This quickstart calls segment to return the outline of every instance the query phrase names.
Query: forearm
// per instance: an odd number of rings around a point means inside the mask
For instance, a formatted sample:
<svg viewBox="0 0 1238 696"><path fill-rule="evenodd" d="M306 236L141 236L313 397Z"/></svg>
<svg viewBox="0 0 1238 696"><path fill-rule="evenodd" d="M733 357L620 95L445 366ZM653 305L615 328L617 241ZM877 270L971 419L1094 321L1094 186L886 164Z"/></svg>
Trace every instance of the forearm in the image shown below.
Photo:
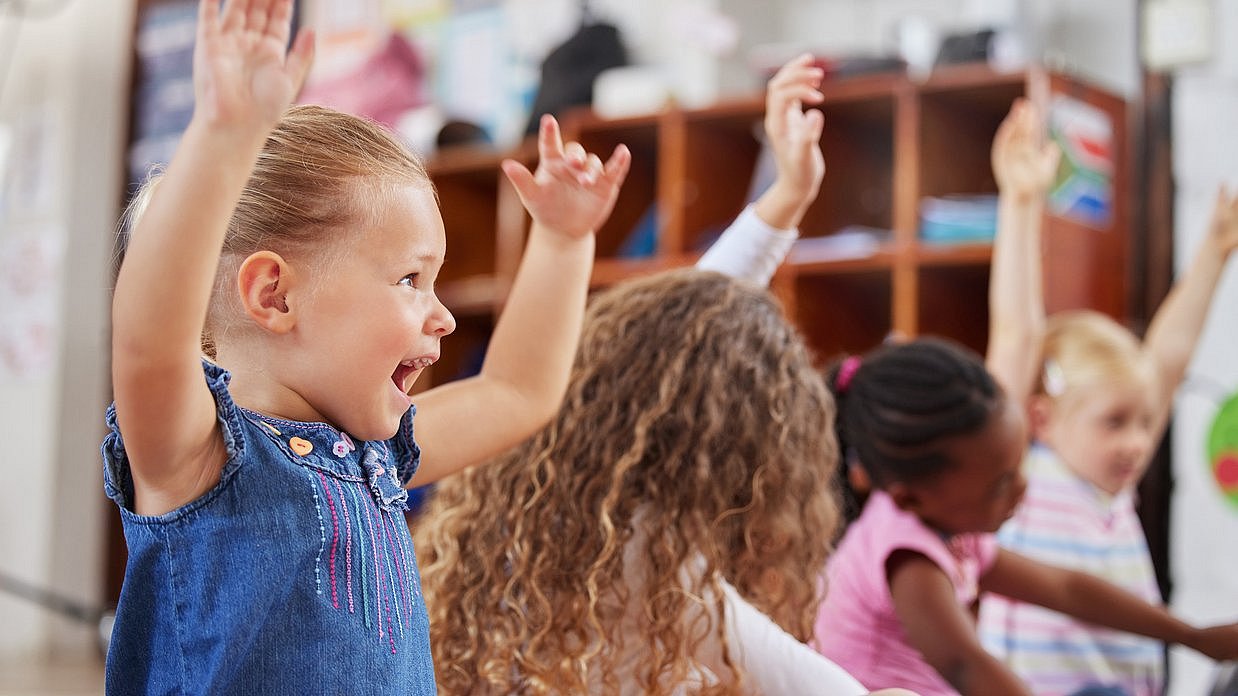
<svg viewBox="0 0 1238 696"><path fill-rule="evenodd" d="M261 134L237 133L194 121L186 131L174 157L145 210L130 235L124 261L118 274L113 301L113 343L117 356L142 356L146 361L164 355L176 360L188 350L196 354L213 284L224 234L237 199L249 175L262 143Z"/></svg>
<svg viewBox="0 0 1238 696"><path fill-rule="evenodd" d="M1072 571L1062 589L1054 599L1040 603L1047 608L1069 615L1082 621L1117 630L1140 635L1172 643L1189 644L1193 628L1176 618L1160 605L1152 604L1100 578L1085 573Z"/></svg>
<svg viewBox="0 0 1238 696"><path fill-rule="evenodd" d="M1045 322L1041 253L1041 221L1044 203L1040 197L1020 197L1004 194L999 197L998 232L992 255L989 296L990 310L990 330L986 361L989 368L1011 397L1021 403L1032 391L1037 370L1035 346L1042 340Z"/></svg>
<svg viewBox="0 0 1238 696"><path fill-rule="evenodd" d="M798 227L809 207L818 194L819 183L809 191L797 191L792 184L779 179L757 199L754 205L757 215L767 224L775 228L786 230Z"/></svg>
<svg viewBox="0 0 1238 696"><path fill-rule="evenodd" d="M529 241L503 311L493 333L481 372L482 378L506 384L538 420L543 420L555 412L565 391L580 336L594 254L595 237L568 238L534 224L529 236Z"/></svg>
<svg viewBox="0 0 1238 696"><path fill-rule="evenodd" d="M1155 314L1147 332L1144 344L1158 371L1167 380L1169 389L1178 382L1185 371L1204 326L1210 304L1224 267L1226 257L1205 242L1197 252L1192 264L1174 286Z"/></svg>

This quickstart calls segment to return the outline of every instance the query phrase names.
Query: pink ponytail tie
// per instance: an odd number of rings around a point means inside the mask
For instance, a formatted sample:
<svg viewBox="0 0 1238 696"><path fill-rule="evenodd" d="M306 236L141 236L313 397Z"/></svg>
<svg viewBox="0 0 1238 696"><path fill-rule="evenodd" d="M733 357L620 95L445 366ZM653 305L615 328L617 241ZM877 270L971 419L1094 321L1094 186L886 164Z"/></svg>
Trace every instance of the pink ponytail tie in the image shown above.
<svg viewBox="0 0 1238 696"><path fill-rule="evenodd" d="M845 394L848 390L853 379L861 364L861 357L853 355L844 359L841 364L838 371L835 382L836 391L840 394Z"/></svg>

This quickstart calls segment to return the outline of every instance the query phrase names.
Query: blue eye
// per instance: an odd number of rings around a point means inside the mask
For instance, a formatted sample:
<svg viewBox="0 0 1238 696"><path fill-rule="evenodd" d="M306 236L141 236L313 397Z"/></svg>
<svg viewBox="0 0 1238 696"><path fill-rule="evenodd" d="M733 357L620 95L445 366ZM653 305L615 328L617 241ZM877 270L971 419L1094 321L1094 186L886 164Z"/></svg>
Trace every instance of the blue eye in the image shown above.
<svg viewBox="0 0 1238 696"><path fill-rule="evenodd" d="M400 279L397 284L409 287L416 287L416 281L419 277L419 273L411 273Z"/></svg>

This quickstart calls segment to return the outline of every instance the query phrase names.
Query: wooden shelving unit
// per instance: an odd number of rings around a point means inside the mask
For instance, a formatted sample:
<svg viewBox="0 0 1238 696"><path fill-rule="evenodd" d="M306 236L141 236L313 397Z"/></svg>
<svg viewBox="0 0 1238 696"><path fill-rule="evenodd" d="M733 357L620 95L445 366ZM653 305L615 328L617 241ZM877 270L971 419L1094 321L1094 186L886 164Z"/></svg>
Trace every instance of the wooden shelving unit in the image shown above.
<svg viewBox="0 0 1238 696"><path fill-rule="evenodd" d="M989 160L992 138L1014 99L1029 92L1027 73L998 74L978 64L940 69L926 82L914 83L900 75L879 75L829 81L823 86L826 125L821 144L828 164L821 194L803 219L800 241L773 281L772 288L823 361L841 353L867 350L893 333L909 337L925 334L947 335L983 352L988 328L987 294L991 246L986 243L940 244L920 240L919 202L926 196L996 193ZM694 262L717 234L742 210L761 150L759 139L764 106L761 94L696 110L673 109L642 117L606 121L585 109L563 118L564 135L604 157L620 142L633 152L633 167L610 220L599 232L593 287ZM486 327L502 303L521 252L528 221L498 169L499 155L466 152L440 155L429 167L443 203L449 251L441 286L444 302L464 321L458 334L444 341L445 363L471 351L488 336ZM1049 311L1088 306L1125 320L1130 246L1126 112L1123 100L1062 75L1049 75L1050 93L1066 94L1104 113L1112 126L1113 198L1109 224L1101 230L1047 214L1045 222L1046 298ZM889 230L888 237L869 250L844 257L823 248L820 242L850 225ZM650 255L631 259L620 252L635 229L652 215L657 237ZM514 155L534 165L537 153L528 143ZM440 365L427 385L454 378Z"/></svg>

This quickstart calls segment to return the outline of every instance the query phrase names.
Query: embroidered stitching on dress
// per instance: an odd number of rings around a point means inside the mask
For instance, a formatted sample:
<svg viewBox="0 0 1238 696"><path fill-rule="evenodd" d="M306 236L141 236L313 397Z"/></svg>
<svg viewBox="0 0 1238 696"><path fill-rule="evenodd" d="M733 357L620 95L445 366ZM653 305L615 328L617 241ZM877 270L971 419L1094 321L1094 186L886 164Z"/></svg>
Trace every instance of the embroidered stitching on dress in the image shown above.
<svg viewBox="0 0 1238 696"><path fill-rule="evenodd" d="M408 615L409 599L403 566L397 547L399 543L396 539L395 519L389 515L386 522L390 524L391 529L388 533L388 545L391 550L390 563L395 569L394 581L398 580L400 591L396 596L397 601L402 600L404 605L403 615ZM396 607L402 635L405 623L401 613L399 603Z"/></svg>
<svg viewBox="0 0 1238 696"><path fill-rule="evenodd" d="M369 520L361 501L369 494L362 482L349 487L350 494L354 500L354 508L357 512L358 522L358 542L361 547L358 554L360 568L359 575L362 593L363 612L365 627L373 628L369 612L370 600L367 579L366 556L364 552L364 534L369 525ZM360 487L360 494L356 491Z"/></svg>
<svg viewBox="0 0 1238 696"><path fill-rule="evenodd" d="M394 638L394 628L398 628L401 636L405 633L400 608L400 594L391 556L389 552L391 543L387 515L380 512L380 521L382 536L382 541L384 545L384 559L386 567L388 585L389 589L388 616L389 632ZM391 622L391 613L395 613L395 622Z"/></svg>
<svg viewBox="0 0 1238 696"><path fill-rule="evenodd" d="M348 607L349 613L355 613L354 608L352 574L352 541L351 518L341 483L337 480L332 482L336 489L345 523L345 576L348 599Z"/></svg>
<svg viewBox="0 0 1238 696"><path fill-rule="evenodd" d="M325 549L325 526L321 511L321 504L319 499L317 482L314 481L313 474L307 470L302 469L309 480L314 499L314 507L318 518L320 533L320 547L315 562L314 567L316 590L316 594L322 595L320 572L321 567L322 555Z"/></svg>
<svg viewBox="0 0 1238 696"><path fill-rule="evenodd" d="M338 544L339 532L338 518L335 505L325 475L319 472L319 474L330 511L333 525L333 535L329 560L329 573L331 588L332 603L335 608L339 609L335 565L336 552Z"/></svg>
<svg viewBox="0 0 1238 696"><path fill-rule="evenodd" d="M371 544L373 553L375 590L375 609L378 634L380 638L384 637L383 620L382 609L383 611L382 592L377 541L378 534L377 525L374 521L374 516L376 512L367 506L366 513L370 524L371 538Z"/></svg>

